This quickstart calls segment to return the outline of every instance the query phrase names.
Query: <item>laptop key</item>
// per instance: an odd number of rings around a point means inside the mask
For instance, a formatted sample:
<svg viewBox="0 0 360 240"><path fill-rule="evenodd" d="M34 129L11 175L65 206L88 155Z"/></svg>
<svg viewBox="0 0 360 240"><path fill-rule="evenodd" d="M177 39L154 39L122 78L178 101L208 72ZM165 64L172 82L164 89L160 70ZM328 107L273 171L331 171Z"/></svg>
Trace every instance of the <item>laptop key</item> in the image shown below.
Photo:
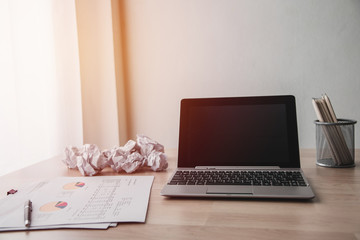
<svg viewBox="0 0 360 240"><path fill-rule="evenodd" d="M178 181L183 180L185 179L181 176L174 176L172 179L172 181Z"/></svg>
<svg viewBox="0 0 360 240"><path fill-rule="evenodd" d="M172 181L171 183L177 183L177 185L186 185L186 181L175 181L174 182ZM174 184L173 184L174 185ZM176 184L175 184L176 185Z"/></svg>
<svg viewBox="0 0 360 240"><path fill-rule="evenodd" d="M298 184L300 185L298 186L307 186L305 182L304 181L300 181Z"/></svg>

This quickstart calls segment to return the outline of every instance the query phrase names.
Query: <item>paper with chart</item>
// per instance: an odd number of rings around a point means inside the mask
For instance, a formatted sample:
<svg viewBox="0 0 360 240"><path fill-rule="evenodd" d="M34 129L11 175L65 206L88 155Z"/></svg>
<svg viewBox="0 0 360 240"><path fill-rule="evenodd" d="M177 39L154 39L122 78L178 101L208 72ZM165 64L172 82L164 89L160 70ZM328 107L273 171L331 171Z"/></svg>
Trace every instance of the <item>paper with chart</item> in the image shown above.
<svg viewBox="0 0 360 240"><path fill-rule="evenodd" d="M31 230L42 229L72 228L95 229L105 229L116 226L118 223L98 223L76 224L62 224L35 226L30 226L30 228L25 227L23 223L23 218L21 224L19 214L23 211L24 203L24 199L31 199L34 194L42 187L49 183L47 181L43 181L39 182L33 183L19 189L16 195L10 195L5 198L0 199L0 232L3 231ZM3 227L2 222L6 220L6 225L12 224L12 227Z"/></svg>
<svg viewBox="0 0 360 240"><path fill-rule="evenodd" d="M53 225L90 224L99 224L103 223L108 224L118 222L145 222L150 192L154 176L120 176L106 177L100 176L98 177L64 177L55 179L45 183L30 193L25 193L13 196L11 201L4 199L0 201L0 207L7 211L0 211L0 230L7 228L24 227L23 210L24 201L28 198L32 201L33 205L31 228Z"/></svg>

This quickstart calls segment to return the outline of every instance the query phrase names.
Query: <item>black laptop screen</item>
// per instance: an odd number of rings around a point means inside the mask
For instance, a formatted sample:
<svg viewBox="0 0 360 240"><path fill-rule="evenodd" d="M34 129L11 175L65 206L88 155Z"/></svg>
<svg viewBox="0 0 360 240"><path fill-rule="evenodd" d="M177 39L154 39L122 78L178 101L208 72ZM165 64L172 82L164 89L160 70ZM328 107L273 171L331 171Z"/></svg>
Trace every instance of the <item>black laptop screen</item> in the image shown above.
<svg viewBox="0 0 360 240"><path fill-rule="evenodd" d="M179 156L178 163L179 167L211 166L269 166L292 167L300 167L298 148L295 103L293 96L272 96L270 97L254 97L191 99L183 99L181 105L180 133L179 148Z"/></svg>

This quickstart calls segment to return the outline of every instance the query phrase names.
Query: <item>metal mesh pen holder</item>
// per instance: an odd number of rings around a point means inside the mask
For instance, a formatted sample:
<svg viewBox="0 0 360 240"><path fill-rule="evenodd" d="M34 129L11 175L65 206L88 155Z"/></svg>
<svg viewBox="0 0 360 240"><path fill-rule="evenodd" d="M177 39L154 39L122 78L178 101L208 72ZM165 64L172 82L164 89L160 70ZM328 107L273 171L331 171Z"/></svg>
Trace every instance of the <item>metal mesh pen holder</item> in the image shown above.
<svg viewBox="0 0 360 240"><path fill-rule="evenodd" d="M354 157L354 126L356 123L356 121L347 119L338 119L338 123L323 122L315 121L316 127L316 138L317 160L317 165L325 167L332 167L336 168L353 167L355 166Z"/></svg>

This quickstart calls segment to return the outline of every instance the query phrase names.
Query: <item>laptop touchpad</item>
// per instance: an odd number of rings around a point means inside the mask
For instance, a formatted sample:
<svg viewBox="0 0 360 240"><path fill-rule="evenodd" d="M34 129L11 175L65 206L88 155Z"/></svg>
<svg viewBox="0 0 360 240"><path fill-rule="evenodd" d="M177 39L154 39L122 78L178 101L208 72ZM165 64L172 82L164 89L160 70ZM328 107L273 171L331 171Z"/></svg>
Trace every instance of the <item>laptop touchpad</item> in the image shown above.
<svg viewBox="0 0 360 240"><path fill-rule="evenodd" d="M249 186L208 186L207 193L208 194L253 194L253 187Z"/></svg>

